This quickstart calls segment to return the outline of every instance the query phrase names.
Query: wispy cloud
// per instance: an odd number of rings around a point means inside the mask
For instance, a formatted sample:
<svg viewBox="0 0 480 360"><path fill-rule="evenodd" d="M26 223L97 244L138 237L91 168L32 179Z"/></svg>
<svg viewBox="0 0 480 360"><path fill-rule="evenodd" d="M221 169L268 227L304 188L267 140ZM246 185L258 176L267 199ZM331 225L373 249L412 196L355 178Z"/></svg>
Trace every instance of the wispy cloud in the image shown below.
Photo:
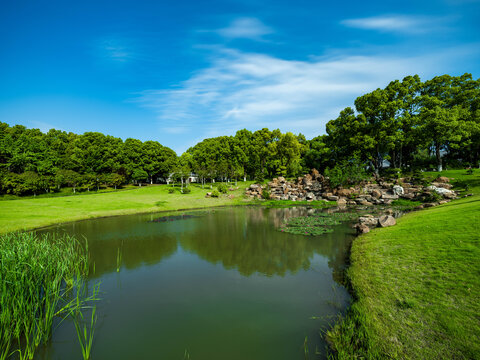
<svg viewBox="0 0 480 360"><path fill-rule="evenodd" d="M422 16L390 15L384 15L380 16L352 19L348 19L341 21L341 24L348 27L386 32L406 33L411 34L426 33L432 31L438 30L439 27L444 27L445 23L450 20L446 18L438 18Z"/></svg>
<svg viewBox="0 0 480 360"><path fill-rule="evenodd" d="M113 61L122 63L131 60L134 56L133 52L128 45L126 41L120 38L106 38L97 42L97 48L99 56Z"/></svg>
<svg viewBox="0 0 480 360"><path fill-rule="evenodd" d="M409 57L399 57L385 55L357 56L348 55L318 58L312 61L300 61L286 60L269 55L229 49L219 50L209 66L198 71L175 88L143 91L134 101L156 112L162 129L170 133L194 134L202 137L230 134L241 128L257 129L262 127L279 128L283 131L301 132L311 137L324 133L326 122L338 116L338 111L347 106L352 106L355 98L378 87L384 87L391 80L418 73L424 76L437 75L460 54L466 55L470 50L458 48Z"/></svg>
<svg viewBox="0 0 480 360"><path fill-rule="evenodd" d="M273 33L273 29L269 27L262 23L259 19L250 17L241 17L243 18L238 18L231 22L231 23L228 27L217 30L216 32L223 37L231 39L240 38L255 40L261 40L266 35Z"/></svg>

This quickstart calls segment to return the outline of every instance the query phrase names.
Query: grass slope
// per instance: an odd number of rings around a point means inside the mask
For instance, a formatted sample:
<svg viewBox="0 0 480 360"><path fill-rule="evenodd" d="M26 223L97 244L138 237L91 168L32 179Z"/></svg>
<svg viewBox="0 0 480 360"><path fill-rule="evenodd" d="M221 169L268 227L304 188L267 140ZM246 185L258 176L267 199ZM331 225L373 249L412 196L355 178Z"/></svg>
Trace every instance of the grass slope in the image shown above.
<svg viewBox="0 0 480 360"><path fill-rule="evenodd" d="M226 195L222 195L218 198L205 198L205 194L211 190L207 184L203 190L199 184L190 185L191 193L182 195L177 187L175 193L169 195L168 190L172 186L162 185L157 185L115 192L82 194L70 196L51 198L35 198L0 201L0 234L12 231L32 229L57 223L98 217L131 214L136 213L198 208L237 204L242 201L245 188L252 182L238 182L239 189L228 193L228 195L234 195L235 199L229 199Z"/></svg>
<svg viewBox="0 0 480 360"><path fill-rule="evenodd" d="M441 206L408 214L398 220L397 226L373 231L356 239L352 245L351 259L352 265L347 273L356 299L345 319L327 334L336 352L335 357L341 359L364 358L368 359L383 358L414 359L480 359L480 170L473 175L468 175L463 171L445 171L441 175L456 178L456 182L468 182L469 191L476 195Z"/></svg>

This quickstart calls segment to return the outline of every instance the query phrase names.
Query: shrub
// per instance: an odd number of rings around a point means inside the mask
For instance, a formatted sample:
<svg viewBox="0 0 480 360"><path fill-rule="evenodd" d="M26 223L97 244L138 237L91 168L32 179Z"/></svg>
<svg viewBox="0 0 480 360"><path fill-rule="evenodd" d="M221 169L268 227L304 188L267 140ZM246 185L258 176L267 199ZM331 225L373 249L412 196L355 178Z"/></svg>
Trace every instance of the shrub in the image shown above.
<svg viewBox="0 0 480 360"><path fill-rule="evenodd" d="M262 197L266 200L270 200L271 198L270 192L266 189L263 189L262 193Z"/></svg>
<svg viewBox="0 0 480 360"><path fill-rule="evenodd" d="M360 183L360 182L369 178L368 174L365 170L365 165L357 159L354 159L350 161L343 161L333 167L332 169L328 168L325 171L325 175L329 177L330 185L333 188Z"/></svg>
<svg viewBox="0 0 480 360"><path fill-rule="evenodd" d="M218 190L214 190L211 195L211 197L219 198L218 197L220 196L220 192L219 194Z"/></svg>
<svg viewBox="0 0 480 360"><path fill-rule="evenodd" d="M191 191L191 189L186 187L184 189L183 187L182 193L185 194L189 194Z"/></svg>
<svg viewBox="0 0 480 360"><path fill-rule="evenodd" d="M222 193L226 194L228 192L228 188L227 184L223 183L221 183L217 185L217 188L220 193Z"/></svg>
<svg viewBox="0 0 480 360"><path fill-rule="evenodd" d="M168 188L168 192L169 194L173 194L175 191L175 189L173 188Z"/></svg>

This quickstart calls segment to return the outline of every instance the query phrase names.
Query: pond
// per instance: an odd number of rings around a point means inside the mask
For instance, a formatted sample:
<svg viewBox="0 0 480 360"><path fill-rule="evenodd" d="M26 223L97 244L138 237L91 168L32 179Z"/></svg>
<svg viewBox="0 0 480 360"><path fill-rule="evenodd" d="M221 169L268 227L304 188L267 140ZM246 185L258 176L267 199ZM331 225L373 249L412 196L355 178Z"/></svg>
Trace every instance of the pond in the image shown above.
<svg viewBox="0 0 480 360"><path fill-rule="evenodd" d="M158 214L127 216L82 221L49 228L38 232L65 232L78 238L87 237L91 257L91 272L89 282L91 286L100 281L100 300L97 304L98 316L91 359L189 359L196 360L229 359L276 359L305 359L304 343L306 339L310 359L325 357L326 344L320 335L348 305L350 295L340 283L349 246L354 236L354 231L346 224L334 226L334 232L318 236L306 236L283 233L277 230L285 219L321 210L301 208L271 209L252 207L241 207L189 212L186 216ZM81 359L81 352L74 326L68 319L54 330L51 343L37 351L37 359Z"/></svg>

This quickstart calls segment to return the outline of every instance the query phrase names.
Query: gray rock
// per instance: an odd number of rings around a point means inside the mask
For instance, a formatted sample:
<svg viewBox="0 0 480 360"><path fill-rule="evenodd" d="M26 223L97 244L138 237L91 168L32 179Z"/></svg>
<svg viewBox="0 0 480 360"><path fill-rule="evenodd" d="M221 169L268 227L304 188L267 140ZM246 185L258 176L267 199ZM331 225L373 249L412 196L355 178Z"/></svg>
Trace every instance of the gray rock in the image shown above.
<svg viewBox="0 0 480 360"><path fill-rule="evenodd" d="M371 227L376 227L378 222L378 218L374 218L373 216L370 217L366 216L362 216L364 217L359 217L359 224L365 225Z"/></svg>
<svg viewBox="0 0 480 360"><path fill-rule="evenodd" d="M357 233L357 234L361 234L368 233L370 230L369 226L368 226L364 224L358 224L355 226Z"/></svg>
<svg viewBox="0 0 480 360"><path fill-rule="evenodd" d="M396 221L394 217L390 215L382 215L384 216L380 216L378 220L378 225L381 227L387 227L391 226L396 225Z"/></svg>
<svg viewBox="0 0 480 360"><path fill-rule="evenodd" d="M403 187L399 185L394 185L392 190L395 195L403 195L405 192Z"/></svg>
<svg viewBox="0 0 480 360"><path fill-rule="evenodd" d="M336 201L340 198L339 197L334 195L331 195L326 198L330 201Z"/></svg>

